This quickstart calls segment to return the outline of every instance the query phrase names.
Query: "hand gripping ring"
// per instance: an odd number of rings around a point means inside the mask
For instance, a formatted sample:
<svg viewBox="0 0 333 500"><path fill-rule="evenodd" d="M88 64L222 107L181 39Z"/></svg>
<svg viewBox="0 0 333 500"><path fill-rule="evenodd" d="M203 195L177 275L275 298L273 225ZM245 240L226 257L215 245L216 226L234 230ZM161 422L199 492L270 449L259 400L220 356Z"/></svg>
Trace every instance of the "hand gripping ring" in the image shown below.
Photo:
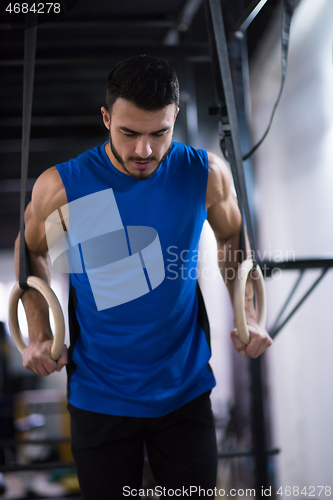
<svg viewBox="0 0 333 500"><path fill-rule="evenodd" d="M238 335L241 341L246 345L250 343L250 335L247 327L245 311L245 291L247 280L249 276L253 283L255 291L256 302L258 314L258 325L265 329L266 319L266 297L264 279L259 264L254 270L252 260L247 259L239 266L237 276L235 281L233 301L234 309L234 320Z"/></svg>
<svg viewBox="0 0 333 500"><path fill-rule="evenodd" d="M47 283L38 277L30 276L27 280L28 286L37 290L42 294L51 310L54 318L55 328L53 342L51 349L51 358L55 361L59 360L63 347L65 335L65 327L63 313L59 301L51 288L47 284ZM17 309L19 300L23 294L24 290L16 283L11 293L9 301L9 326L14 341L21 354L27 345L23 339L18 320Z"/></svg>

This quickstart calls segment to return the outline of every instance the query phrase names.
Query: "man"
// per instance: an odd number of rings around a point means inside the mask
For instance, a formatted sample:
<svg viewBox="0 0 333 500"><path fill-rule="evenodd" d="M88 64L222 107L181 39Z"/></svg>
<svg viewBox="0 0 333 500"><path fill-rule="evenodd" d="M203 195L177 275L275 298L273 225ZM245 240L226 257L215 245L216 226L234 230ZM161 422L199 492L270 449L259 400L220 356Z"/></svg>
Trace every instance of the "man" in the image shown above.
<svg viewBox="0 0 333 500"><path fill-rule="evenodd" d="M68 389L73 448L83 500L116 499L138 494L141 484L145 445L150 465L158 485L179 492L184 488L202 488L199 498L205 498L203 491L215 487L217 456L215 433L209 395L216 382L208 363L210 356L209 338L200 319L196 282L193 278L194 259L180 259L184 252L193 256L197 250L203 222L207 218L217 239L221 272L224 278L237 268L241 218L236 199L230 189L231 181L227 167L218 156L171 141L178 111L179 93L177 74L166 62L146 56L140 56L121 62L109 75L106 106L101 109L104 124L110 133L108 142L74 159L45 171L36 182L26 213L26 240L35 274L49 282L47 259L48 246L45 224L57 210L67 236L77 251L80 269L70 274L70 324L71 344L68 358ZM22 295L29 326L30 343L23 353L23 366L39 375L45 376L67 365L66 346L57 362L50 360L51 333L48 321L48 308L37 291L29 290ZM271 338L257 324L250 285L248 286L246 308L251 340L247 347L240 341L234 329L231 334L235 348L241 353L257 358L271 343ZM225 279L232 297L234 279ZM172 254L175 267L166 266Z"/></svg>

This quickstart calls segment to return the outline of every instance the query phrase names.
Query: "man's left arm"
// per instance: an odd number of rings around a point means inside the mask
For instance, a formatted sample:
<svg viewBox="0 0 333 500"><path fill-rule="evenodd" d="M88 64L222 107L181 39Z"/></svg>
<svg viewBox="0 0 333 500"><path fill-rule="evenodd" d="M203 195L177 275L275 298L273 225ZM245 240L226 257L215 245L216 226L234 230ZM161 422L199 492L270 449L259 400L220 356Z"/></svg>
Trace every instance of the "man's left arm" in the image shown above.
<svg viewBox="0 0 333 500"><path fill-rule="evenodd" d="M227 287L232 302L235 281L239 264L247 257L251 258L251 250L246 237L247 256L243 256L240 247L241 216L236 197L231 189L231 176L227 167L223 160L212 153L208 153L209 168L206 203L207 207L207 218L213 230L217 243L219 268L223 279ZM251 341L247 346L239 339L236 328L231 331L231 336L235 349L241 354L246 354L253 358L259 357L273 342L266 331L259 326L257 320L257 312L254 307L253 294L253 285L249 279L246 286L245 306L247 323Z"/></svg>

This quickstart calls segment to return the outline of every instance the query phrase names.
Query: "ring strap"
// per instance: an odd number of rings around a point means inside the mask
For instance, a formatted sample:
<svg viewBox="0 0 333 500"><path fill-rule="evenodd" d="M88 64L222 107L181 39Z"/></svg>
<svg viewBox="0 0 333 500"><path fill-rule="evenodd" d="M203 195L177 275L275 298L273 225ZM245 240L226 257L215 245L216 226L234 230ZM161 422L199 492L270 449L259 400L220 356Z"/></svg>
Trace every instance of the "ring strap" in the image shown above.
<svg viewBox="0 0 333 500"><path fill-rule="evenodd" d="M24 236L25 232L24 213L26 205L26 187L28 171L29 150L33 93L36 45L37 31L37 26L25 29L24 50L24 64L23 87L23 104L22 127L22 140L21 163L21 185L20 208L20 242L19 265L19 284L22 289L28 289L27 281L27 277L32 274L31 264ZM26 26L31 25L31 17L27 15L26 20Z"/></svg>
<svg viewBox="0 0 333 500"><path fill-rule="evenodd" d="M213 28L207 32L214 34L210 38L210 42L213 65L215 68L216 89L219 97L225 106L223 106L224 115L222 120L220 132L221 143L221 147L223 138L225 145L225 150L232 172L236 191L241 212L245 218L251 250L256 248L247 194L240 141L238 121L229 61L229 56L228 52L221 6L219 0L207 0L208 23ZM246 257L246 250L243 246L244 260ZM253 254L254 266L255 264L255 257Z"/></svg>

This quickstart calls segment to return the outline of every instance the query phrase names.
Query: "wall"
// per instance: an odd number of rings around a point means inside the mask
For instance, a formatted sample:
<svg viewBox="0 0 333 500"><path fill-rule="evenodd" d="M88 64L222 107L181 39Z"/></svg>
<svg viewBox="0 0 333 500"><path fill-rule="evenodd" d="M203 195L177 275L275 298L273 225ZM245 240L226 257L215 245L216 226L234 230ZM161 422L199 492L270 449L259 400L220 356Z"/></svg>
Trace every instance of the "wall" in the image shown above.
<svg viewBox="0 0 333 500"><path fill-rule="evenodd" d="M256 155L256 197L258 202L260 243L261 251L279 258L289 252L289 259L295 258L333 257L333 232L331 228L333 180L332 167L333 140L332 105L332 56L333 4L331 0L302 0L292 21L288 73L285 88L270 134ZM290 322L278 335L268 357L271 394L274 444L282 449L277 461L277 486L308 487L300 497L313 496L319 497L318 485L333 487L332 463L333 459L333 434L330 427L333 417L332 387L333 383L333 366L332 362L333 342L332 322L333 318L332 300L333 274L331 270ZM267 30L268 34L251 67L251 84L253 107L253 133L255 142L263 134L279 89L281 61L280 42L277 38L280 24L280 12L276 12L276 22ZM273 319L297 276L295 272L286 272L267 282L269 313L269 325ZM318 276L318 271L309 271L299 292L305 292L310 283ZM326 496L324 490L320 497ZM317 487L310 491L311 486Z"/></svg>

